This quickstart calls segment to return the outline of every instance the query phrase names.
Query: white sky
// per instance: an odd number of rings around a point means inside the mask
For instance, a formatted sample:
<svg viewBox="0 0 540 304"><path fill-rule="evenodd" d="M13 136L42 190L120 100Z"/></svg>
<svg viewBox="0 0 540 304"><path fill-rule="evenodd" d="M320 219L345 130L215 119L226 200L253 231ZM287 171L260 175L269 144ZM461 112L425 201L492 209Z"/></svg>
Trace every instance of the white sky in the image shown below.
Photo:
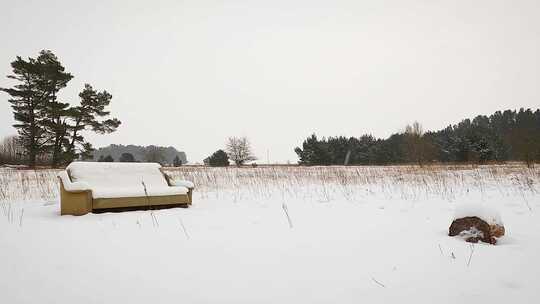
<svg viewBox="0 0 540 304"><path fill-rule="evenodd" d="M367 132L381 138L400 130L409 122L418 120L428 129L439 129L465 118L509 108L540 107L540 1L479 0L471 1L359 1L113 1L56 1L0 0L0 86L12 85L4 76L12 73L9 64L17 55L35 57L41 49L51 49L75 77L63 94L64 99L78 103L77 94L86 82L113 94L111 112L123 122L118 131L109 135L91 135L87 137L97 148L108 144L171 145L186 152L190 162L198 162L222 146L228 136L247 136L252 142L260 163L265 163L268 150L271 162L297 162L294 150L309 134L359 136ZM12 114L5 93L0 93L0 136L14 134Z"/></svg>

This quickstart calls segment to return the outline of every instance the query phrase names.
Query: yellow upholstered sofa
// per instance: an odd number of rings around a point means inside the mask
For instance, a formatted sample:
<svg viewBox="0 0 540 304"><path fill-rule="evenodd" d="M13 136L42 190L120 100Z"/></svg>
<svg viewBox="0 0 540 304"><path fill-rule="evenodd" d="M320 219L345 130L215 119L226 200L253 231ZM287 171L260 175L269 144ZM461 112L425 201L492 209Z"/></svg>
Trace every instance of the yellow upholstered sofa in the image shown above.
<svg viewBox="0 0 540 304"><path fill-rule="evenodd" d="M171 206L186 206L191 205L194 186L190 181L175 180L162 171L161 165L154 163L117 163L95 162L73 162L63 171L59 175L60 185L61 215L82 215L92 212L138 208L164 207Z"/></svg>

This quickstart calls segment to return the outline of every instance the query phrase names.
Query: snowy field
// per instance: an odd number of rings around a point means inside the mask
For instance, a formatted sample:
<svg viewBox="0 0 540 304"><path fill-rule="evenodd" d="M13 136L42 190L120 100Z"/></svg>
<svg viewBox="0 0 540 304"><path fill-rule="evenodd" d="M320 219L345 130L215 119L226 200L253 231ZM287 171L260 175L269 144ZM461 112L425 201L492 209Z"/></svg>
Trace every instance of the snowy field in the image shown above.
<svg viewBox="0 0 540 304"><path fill-rule="evenodd" d="M172 174L195 182L194 205L190 208L97 214L78 217L60 216L56 170L24 171L0 169L0 303L17 303L535 303L540 302L540 169L528 169L518 164L504 166L366 167L267 167L236 169L188 167L168 170ZM480 202L498 208L508 233L494 246L480 243L473 245L447 235L455 204Z"/></svg>

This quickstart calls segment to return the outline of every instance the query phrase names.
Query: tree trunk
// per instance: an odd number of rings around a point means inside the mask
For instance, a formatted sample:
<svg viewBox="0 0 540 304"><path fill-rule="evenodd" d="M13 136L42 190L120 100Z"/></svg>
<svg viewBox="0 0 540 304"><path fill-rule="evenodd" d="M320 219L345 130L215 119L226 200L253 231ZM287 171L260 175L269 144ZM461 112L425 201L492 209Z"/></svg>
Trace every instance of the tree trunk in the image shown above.
<svg viewBox="0 0 540 304"><path fill-rule="evenodd" d="M36 128L34 120L32 114L32 120L30 126L31 131L30 132L30 139L29 137L30 142L28 148L28 155L29 157L28 164L30 168L34 169L36 165L37 150L36 135Z"/></svg>
<svg viewBox="0 0 540 304"><path fill-rule="evenodd" d="M31 147L29 150L28 156L29 156L28 164L30 168L34 169L36 165L36 154L35 147Z"/></svg>
<svg viewBox="0 0 540 304"><path fill-rule="evenodd" d="M65 136L66 132L65 128L62 125L60 120L58 118L57 123L57 129L55 133L55 141L53 145L53 153L51 167L55 168L59 165L61 160L62 146L62 142Z"/></svg>

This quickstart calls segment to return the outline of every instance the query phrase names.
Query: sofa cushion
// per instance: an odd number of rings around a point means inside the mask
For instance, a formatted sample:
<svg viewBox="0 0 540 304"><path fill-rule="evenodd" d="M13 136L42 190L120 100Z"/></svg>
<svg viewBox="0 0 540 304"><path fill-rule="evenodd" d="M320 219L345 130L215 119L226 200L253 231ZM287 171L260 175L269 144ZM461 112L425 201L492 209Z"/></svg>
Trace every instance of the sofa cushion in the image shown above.
<svg viewBox="0 0 540 304"><path fill-rule="evenodd" d="M130 197L145 196L144 188L146 187L149 196L156 195L166 195L183 194L187 193L187 189L183 187L169 187L165 178L160 170L161 166L156 163L117 163L95 162L73 162L66 168L73 182L85 182L92 191L94 198L119 197Z"/></svg>
<svg viewBox="0 0 540 304"><path fill-rule="evenodd" d="M96 199L99 198L111 198L134 197L145 197L146 195L151 196L161 196L180 195L184 195L188 193L188 189L184 187L161 187L157 188L151 187L146 187L147 195L144 189L141 185L141 187L116 188L104 187L98 187L92 190L92 197Z"/></svg>

